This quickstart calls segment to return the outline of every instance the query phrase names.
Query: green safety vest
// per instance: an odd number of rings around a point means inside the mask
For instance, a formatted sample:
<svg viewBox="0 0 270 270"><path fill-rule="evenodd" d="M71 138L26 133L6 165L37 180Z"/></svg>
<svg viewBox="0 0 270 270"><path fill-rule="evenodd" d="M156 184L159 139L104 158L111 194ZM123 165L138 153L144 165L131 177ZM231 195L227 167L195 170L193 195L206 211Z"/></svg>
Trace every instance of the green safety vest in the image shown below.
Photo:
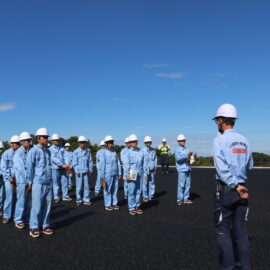
<svg viewBox="0 0 270 270"><path fill-rule="evenodd" d="M167 147L168 145L163 146L163 145L164 144L160 145L160 150L161 152L159 153L164 154L168 154L168 148Z"/></svg>

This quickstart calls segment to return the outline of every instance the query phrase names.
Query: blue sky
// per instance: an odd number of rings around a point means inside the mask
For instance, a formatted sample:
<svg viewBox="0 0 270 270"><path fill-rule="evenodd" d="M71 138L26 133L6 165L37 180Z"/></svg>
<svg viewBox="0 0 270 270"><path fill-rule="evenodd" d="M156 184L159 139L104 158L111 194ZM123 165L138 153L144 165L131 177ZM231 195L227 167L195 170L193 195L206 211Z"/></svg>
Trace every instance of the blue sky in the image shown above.
<svg viewBox="0 0 270 270"><path fill-rule="evenodd" d="M163 137L167 137L173 148L177 134L182 133L187 136L190 148L201 155L211 155L212 138L217 134L215 125L211 120L219 105L225 103L233 103L240 113L236 128L249 139L253 150L270 154L270 105L270 81L269 74L270 56L269 15L270 1L218 1L196 0L182 1L178 0L116 1L54 1L2 1L0 5L0 116L1 125L0 140L7 140L11 135L26 131L34 133L38 127L47 127L51 133L56 133L66 138L72 135L85 135L94 143L111 133L119 144L128 134L135 133L141 138L146 135L152 135L156 146Z"/></svg>

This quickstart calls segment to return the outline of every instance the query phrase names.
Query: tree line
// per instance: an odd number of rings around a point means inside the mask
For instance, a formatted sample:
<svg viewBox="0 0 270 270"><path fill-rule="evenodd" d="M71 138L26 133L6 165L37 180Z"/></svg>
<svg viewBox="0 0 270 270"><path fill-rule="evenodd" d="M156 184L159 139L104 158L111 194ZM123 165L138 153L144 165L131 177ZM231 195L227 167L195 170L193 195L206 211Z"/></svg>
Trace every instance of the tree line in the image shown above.
<svg viewBox="0 0 270 270"><path fill-rule="evenodd" d="M254 166L263 167L270 167L270 155L268 155L263 153L253 152ZM214 166L214 164L213 157L209 156L210 157L197 156L199 155L195 154L195 162L192 166ZM71 147L70 146L71 151L74 151L78 146L78 141L77 143L78 137L76 136L72 136L68 139L60 138L61 145L65 146L63 145L66 143L70 143ZM96 160L96 152L100 149L99 145L95 144L91 144L88 142L86 147L90 148L92 155L93 160L94 164ZM114 145L115 149L118 155L120 156L120 151L126 146L120 145ZM175 158L174 154L171 153L169 154L170 158L170 165L173 166L175 165ZM3 142L4 146L4 150L7 150L9 147L9 143L6 141ZM157 156L158 160L158 164L160 164L160 152L156 147ZM35 136L31 134L33 144L37 144L37 140Z"/></svg>

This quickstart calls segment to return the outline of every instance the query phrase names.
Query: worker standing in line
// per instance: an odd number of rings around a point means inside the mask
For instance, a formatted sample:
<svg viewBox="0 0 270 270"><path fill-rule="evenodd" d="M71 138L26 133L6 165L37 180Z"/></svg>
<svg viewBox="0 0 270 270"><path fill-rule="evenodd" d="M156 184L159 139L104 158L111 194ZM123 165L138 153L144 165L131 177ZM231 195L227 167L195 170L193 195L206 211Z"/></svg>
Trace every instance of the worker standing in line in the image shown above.
<svg viewBox="0 0 270 270"><path fill-rule="evenodd" d="M163 138L162 141L162 143L158 148L160 152L160 160L162 172L162 174L168 174L169 172L169 168L170 160L169 155L170 147L167 143L167 142L166 138Z"/></svg>
<svg viewBox="0 0 270 270"><path fill-rule="evenodd" d="M27 176L28 182L32 191L32 205L30 215L30 228L29 235L35 238L40 237L40 233L39 228L42 228L42 233L46 235L50 235L54 233L50 226L49 217L51 209L52 193L52 182L51 157L51 153L47 146L49 134L46 128L41 128L37 130L36 135L39 144L33 146L29 151L27 155L26 162Z"/></svg>
<svg viewBox="0 0 270 270"><path fill-rule="evenodd" d="M73 186L72 180L73 174L74 172L72 168L72 164L73 152L70 151L70 144L68 143L65 144L64 159L64 163L70 166L66 169L66 174L68 185L68 189L71 190Z"/></svg>
<svg viewBox="0 0 270 270"><path fill-rule="evenodd" d="M10 141L11 147L3 153L1 160L1 168L3 175L5 186L5 198L3 212L3 223L6 224L10 222L14 214L14 202L15 196L14 198L15 188L15 180L13 168L13 157L15 153L15 152L20 146L20 141L18 136L16 135L15 135L11 137Z"/></svg>
<svg viewBox="0 0 270 270"><path fill-rule="evenodd" d="M147 174L144 171L143 165L144 161L143 152L137 148L138 140L136 135L133 134L129 136L130 146L130 150L126 154L126 161L124 164L124 175L126 176L128 183L128 202L129 212L131 215L142 214L144 212L140 209L141 199L141 194L143 181L147 178Z"/></svg>
<svg viewBox="0 0 270 270"><path fill-rule="evenodd" d="M175 153L176 166L178 173L178 182L177 197L177 201L178 205L187 204L192 204L192 201L189 199L190 195L191 175L191 171L190 162L193 152L189 150L186 146L186 139L184 135L180 134L177 138L177 141L180 147L176 148Z"/></svg>
<svg viewBox="0 0 270 270"><path fill-rule="evenodd" d="M123 166L124 168L124 164L126 161L125 156L126 158L126 153L129 151L130 147L129 137L128 136L125 140L125 144L126 146L122 149L120 153L120 158ZM124 183L123 185L124 189L124 199L127 199L127 197L128 191L127 193L128 187L128 185L125 174L123 177Z"/></svg>
<svg viewBox="0 0 270 270"><path fill-rule="evenodd" d="M21 147L16 151L13 157L13 167L14 173L16 180L16 203L14 217L15 226L19 229L25 229L25 224L29 224L31 205L31 199L29 195L31 190L31 186L29 183L29 179L27 178L26 163L27 156L29 151L32 147L31 140L32 140L31 135L27 132L22 132L19 137L21 143Z"/></svg>
<svg viewBox="0 0 270 270"><path fill-rule="evenodd" d="M51 144L50 148L52 163L52 167L53 187L54 202L59 204L60 200L60 185L62 188L62 197L64 201L69 201L73 200L69 197L68 192L68 184L66 174L66 168L70 167L68 166L70 165L65 164L64 157L64 148L60 146L60 138L58 134L53 134L51 137L52 146Z"/></svg>
<svg viewBox="0 0 270 270"><path fill-rule="evenodd" d="M146 202L150 201L154 198L155 190L155 177L157 165L157 157L155 149L151 147L152 143L152 139L150 136L146 136L144 139L145 146L142 150L144 157L144 169L147 173L147 180L143 181L143 201Z"/></svg>
<svg viewBox="0 0 270 270"><path fill-rule="evenodd" d="M4 142L0 141L0 216L4 215L3 214L3 200L4 186L3 173L1 169L1 160L4 147L3 143Z"/></svg>
<svg viewBox="0 0 270 270"><path fill-rule="evenodd" d="M96 166L97 174L97 178L95 186L95 196L98 196L100 192L102 184L102 182L100 170L100 156L105 148L105 142L102 140L100 143L100 149L97 151L96 156Z"/></svg>
<svg viewBox="0 0 270 270"><path fill-rule="evenodd" d="M79 147L74 151L72 165L76 174L76 200L77 206L81 206L82 204L87 205L92 205L92 202L90 200L89 182L89 178L92 174L93 170L92 156L89 148L86 147L87 140L84 136L80 136L78 139Z"/></svg>
<svg viewBox="0 0 270 270"><path fill-rule="evenodd" d="M246 224L248 216L248 200L249 194L247 186L247 170L253 169L253 161L250 147L247 139L240 134L236 132L234 128L235 122L238 117L236 108L230 104L223 104L218 109L214 119L217 125L220 134L214 139L213 146L214 161L216 169L217 186L215 200L215 210L214 214L215 222L215 228L220 254L219 258L221 270L230 269L238 269L251 270L250 259L250 243L246 228Z"/></svg>
<svg viewBox="0 0 270 270"><path fill-rule="evenodd" d="M103 184L105 210L110 211L115 210L119 210L117 194L118 190L118 180L121 179L121 166L120 161L114 148L114 141L113 137L109 135L105 137L104 141L107 147L101 152L100 157L100 171Z"/></svg>

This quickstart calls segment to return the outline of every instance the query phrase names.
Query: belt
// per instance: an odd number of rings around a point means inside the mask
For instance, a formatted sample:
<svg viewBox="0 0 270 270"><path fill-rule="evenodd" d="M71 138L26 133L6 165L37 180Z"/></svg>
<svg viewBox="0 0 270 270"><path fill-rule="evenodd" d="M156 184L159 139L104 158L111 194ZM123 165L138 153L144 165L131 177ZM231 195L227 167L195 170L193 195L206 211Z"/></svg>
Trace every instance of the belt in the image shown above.
<svg viewBox="0 0 270 270"><path fill-rule="evenodd" d="M235 190L235 189L224 184L222 181L218 180L217 179L217 184L218 188L221 188L225 190ZM238 183L241 184L243 186L245 186L245 183Z"/></svg>
<svg viewBox="0 0 270 270"><path fill-rule="evenodd" d="M228 186L227 186L222 182L219 180L217 180L217 188L219 189L230 190L234 190L234 188L232 188Z"/></svg>

